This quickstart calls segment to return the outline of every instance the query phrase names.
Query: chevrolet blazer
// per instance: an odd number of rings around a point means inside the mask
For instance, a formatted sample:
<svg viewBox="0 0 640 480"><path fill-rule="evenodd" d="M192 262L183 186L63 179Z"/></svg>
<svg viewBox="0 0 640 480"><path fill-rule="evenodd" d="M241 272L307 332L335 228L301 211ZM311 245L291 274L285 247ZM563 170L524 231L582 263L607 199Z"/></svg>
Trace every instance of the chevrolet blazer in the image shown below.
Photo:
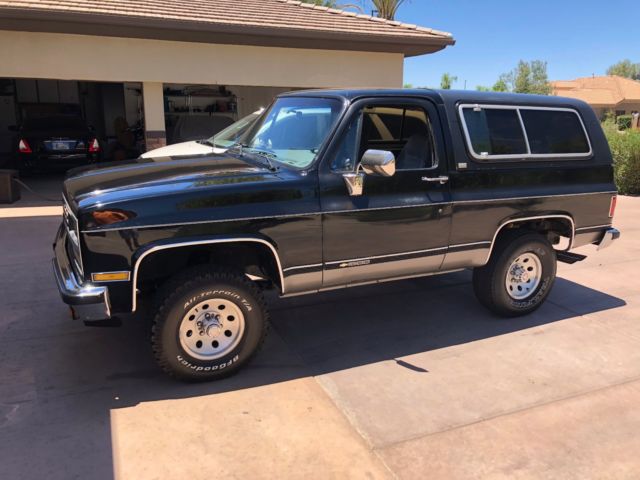
<svg viewBox="0 0 640 480"><path fill-rule="evenodd" d="M63 187L64 215L54 246L54 274L64 302L70 305L73 317L90 322L110 319L139 310L142 298L150 295L151 339L156 360L167 373L183 380L213 380L237 371L259 348L267 331L268 315L262 291L273 288L282 296L309 294L337 288L473 269L473 288L480 303L500 316L514 317L530 313L544 303L554 283L557 261L573 263L585 257L571 250L590 243L604 249L620 236L612 224L616 198L610 150L594 112L582 101L553 97L461 91L402 90L301 91L280 95L250 129L225 154L175 158L142 158L121 164L90 167L70 173Z"/></svg>

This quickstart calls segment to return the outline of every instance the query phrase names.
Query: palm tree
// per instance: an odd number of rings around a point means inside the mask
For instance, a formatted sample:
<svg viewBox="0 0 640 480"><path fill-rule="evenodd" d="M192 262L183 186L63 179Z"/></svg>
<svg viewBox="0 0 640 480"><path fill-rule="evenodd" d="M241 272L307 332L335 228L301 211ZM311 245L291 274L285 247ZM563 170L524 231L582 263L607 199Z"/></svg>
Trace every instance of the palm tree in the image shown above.
<svg viewBox="0 0 640 480"><path fill-rule="evenodd" d="M406 0L371 0L375 8L376 8L378 17L380 17L389 20L394 20L396 14L399 8Z"/></svg>

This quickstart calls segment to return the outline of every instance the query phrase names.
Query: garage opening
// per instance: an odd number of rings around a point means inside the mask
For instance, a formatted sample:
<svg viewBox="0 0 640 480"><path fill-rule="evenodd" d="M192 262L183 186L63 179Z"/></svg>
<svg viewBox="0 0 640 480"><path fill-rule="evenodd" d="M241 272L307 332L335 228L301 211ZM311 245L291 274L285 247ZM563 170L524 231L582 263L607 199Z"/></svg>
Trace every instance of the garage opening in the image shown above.
<svg viewBox="0 0 640 480"><path fill-rule="evenodd" d="M223 153L225 148L204 149L205 141L219 134L230 137L219 146L228 146L246 130L276 95L294 88L227 85L159 84L158 96L145 98L146 90L142 82L103 82L44 79L0 78L0 169L19 169L21 179L38 192L59 196L60 186L66 172L71 168L88 164L157 156L188 156L192 154ZM155 149L164 145L175 146L169 153L156 154ZM22 189L28 198L32 195Z"/></svg>
<svg viewBox="0 0 640 480"><path fill-rule="evenodd" d="M71 167L104 160L112 160L118 157L135 155L144 149L143 134L142 88L140 83L111 83L70 81L50 79L0 79L0 165L4 168L15 168L26 174L58 174Z"/></svg>
<svg viewBox="0 0 640 480"><path fill-rule="evenodd" d="M294 88L258 87L247 86L164 84L163 92L165 117L166 143L170 145L183 142L207 139L217 134L239 120L252 118L269 105L276 95Z"/></svg>

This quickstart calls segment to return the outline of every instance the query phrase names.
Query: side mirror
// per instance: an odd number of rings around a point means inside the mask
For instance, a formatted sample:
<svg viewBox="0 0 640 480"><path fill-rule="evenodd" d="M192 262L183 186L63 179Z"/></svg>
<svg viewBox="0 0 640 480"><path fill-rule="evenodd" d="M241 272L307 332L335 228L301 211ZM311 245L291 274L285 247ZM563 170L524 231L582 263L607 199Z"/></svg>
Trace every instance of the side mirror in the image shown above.
<svg viewBox="0 0 640 480"><path fill-rule="evenodd" d="M394 176L396 168L394 155L391 151L368 149L363 155L360 165L366 174L387 177Z"/></svg>
<svg viewBox="0 0 640 480"><path fill-rule="evenodd" d="M343 173L343 179L348 190L350 196L361 196L363 192L365 174L387 177L395 175L395 157L393 153L389 151L369 149L364 154L355 172Z"/></svg>

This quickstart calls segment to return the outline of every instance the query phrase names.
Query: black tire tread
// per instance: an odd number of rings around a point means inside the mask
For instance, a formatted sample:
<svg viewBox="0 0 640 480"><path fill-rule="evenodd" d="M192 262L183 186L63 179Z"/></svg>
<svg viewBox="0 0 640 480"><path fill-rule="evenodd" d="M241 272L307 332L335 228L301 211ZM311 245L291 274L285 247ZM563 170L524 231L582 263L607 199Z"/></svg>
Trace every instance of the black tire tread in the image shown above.
<svg viewBox="0 0 640 480"><path fill-rule="evenodd" d="M505 317L510 317L522 315L504 308L495 302L496 296L493 290L493 284L492 279L495 274L496 266L501 259L506 249L516 241L539 241L545 243L553 251L551 243L541 234L530 230L522 229L517 229L507 232L498 239L488 262L485 266L473 269L473 288L476 297L481 304L491 311Z"/></svg>
<svg viewBox="0 0 640 480"><path fill-rule="evenodd" d="M158 290L156 294L156 306L151 328L151 343L153 354L157 363L166 374L175 379L186 381L198 381L198 379L188 375L182 375L170 367L168 363L162 347L160 324L166 310L170 308L174 300L188 290L196 287L198 283L214 281L238 285L249 290L256 300L264 319L264 327L257 346L250 356L243 363L248 362L263 346L270 327L269 314L263 294L260 288L243 274L232 269L207 265L201 265L184 270L166 281ZM222 378L235 374L237 368L216 376ZM199 381L208 381L204 378Z"/></svg>

